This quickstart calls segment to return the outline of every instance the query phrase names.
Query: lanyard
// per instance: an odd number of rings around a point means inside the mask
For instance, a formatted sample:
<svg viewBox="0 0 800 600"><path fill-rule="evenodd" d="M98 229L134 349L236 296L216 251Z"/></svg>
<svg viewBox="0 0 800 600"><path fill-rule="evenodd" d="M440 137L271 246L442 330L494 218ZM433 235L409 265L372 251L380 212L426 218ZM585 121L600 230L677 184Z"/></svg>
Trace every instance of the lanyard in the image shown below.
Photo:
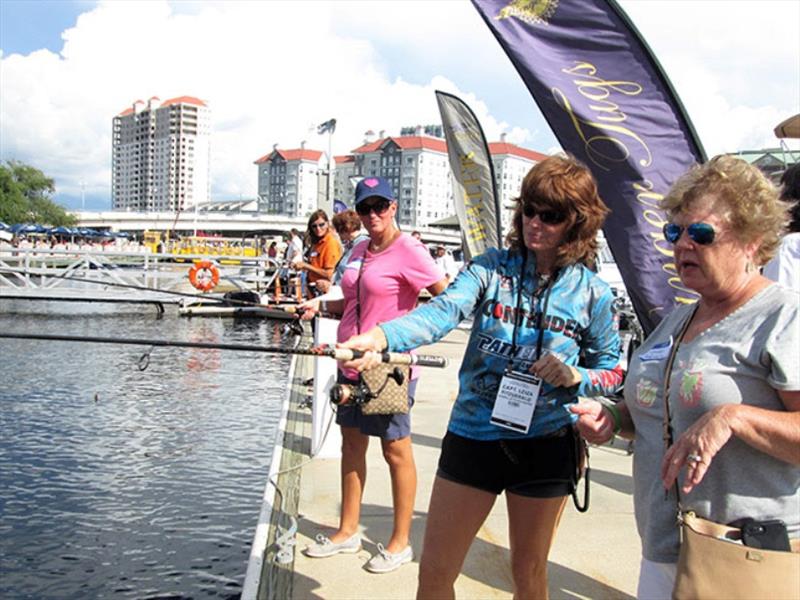
<svg viewBox="0 0 800 600"><path fill-rule="evenodd" d="M356 285L356 333L360 335L361 329L360 292L360 282L369 245L369 242L367 242L359 267L358 275L355 283Z"/></svg>
<svg viewBox="0 0 800 600"><path fill-rule="evenodd" d="M548 305L551 292L560 270L556 269L547 281L543 292L544 298L538 302L541 309L538 313L537 324L536 326L538 331L537 338L535 361L539 359L542 353L544 332L543 328L544 318ZM513 318L512 344L508 370L510 370L516 355L517 345L517 335L519 323L522 313L522 294L526 270L527 260L527 248L523 255L518 291L517 296L516 309ZM534 290L532 298L534 300L542 296L542 291L540 287ZM530 307L533 309L533 300Z"/></svg>

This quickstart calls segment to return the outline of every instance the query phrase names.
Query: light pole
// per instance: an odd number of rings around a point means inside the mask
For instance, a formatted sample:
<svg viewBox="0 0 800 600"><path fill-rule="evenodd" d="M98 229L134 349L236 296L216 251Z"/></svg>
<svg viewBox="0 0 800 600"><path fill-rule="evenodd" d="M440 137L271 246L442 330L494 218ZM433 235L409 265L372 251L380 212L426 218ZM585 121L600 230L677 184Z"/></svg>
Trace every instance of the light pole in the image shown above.
<svg viewBox="0 0 800 600"><path fill-rule="evenodd" d="M336 119L332 118L317 127L317 133L320 134L328 133L328 142L327 163L328 161L325 201L326 206L322 207L328 214L332 214L332 202L333 170L332 141L332 136L335 131L336 125Z"/></svg>

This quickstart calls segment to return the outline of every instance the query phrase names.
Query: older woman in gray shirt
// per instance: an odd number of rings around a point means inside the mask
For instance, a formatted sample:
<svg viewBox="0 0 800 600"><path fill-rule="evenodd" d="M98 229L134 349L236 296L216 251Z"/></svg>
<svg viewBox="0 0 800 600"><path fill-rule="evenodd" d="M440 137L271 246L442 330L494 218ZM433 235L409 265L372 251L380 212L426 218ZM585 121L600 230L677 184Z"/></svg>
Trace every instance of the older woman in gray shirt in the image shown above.
<svg viewBox="0 0 800 600"><path fill-rule="evenodd" d="M671 221L664 226L664 236L674 247L675 266L684 286L699 293L699 302L674 309L653 332L632 359L625 387L625 403L610 409L594 401L579 404L572 410L580 415L578 429L592 443L605 443L616 433L635 438L634 481L635 513L643 550L638 598L670 598L673 588L680 543L676 521L677 501L674 483L679 485L681 507L707 519L725 524L743 518L784 520L796 549L800 533L800 295L762 277L757 269L773 255L787 219L787 206L778 199L777 191L756 168L734 157L721 156L688 172L675 184L662 203ZM667 357L674 351L674 362L669 374L669 405L674 442L667 450L663 441L664 389Z"/></svg>

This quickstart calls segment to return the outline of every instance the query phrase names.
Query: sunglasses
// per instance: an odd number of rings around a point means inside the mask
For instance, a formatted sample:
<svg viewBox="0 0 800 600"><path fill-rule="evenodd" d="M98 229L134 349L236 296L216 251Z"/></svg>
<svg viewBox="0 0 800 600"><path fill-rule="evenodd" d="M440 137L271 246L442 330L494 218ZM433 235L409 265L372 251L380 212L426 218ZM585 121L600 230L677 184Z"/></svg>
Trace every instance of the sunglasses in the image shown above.
<svg viewBox="0 0 800 600"><path fill-rule="evenodd" d="M320 229L325 227L329 224L325 221L314 223L310 226L315 229Z"/></svg>
<svg viewBox="0 0 800 600"><path fill-rule="evenodd" d="M673 244L677 243L685 228L689 238L694 242L701 245L709 245L714 242L716 234L715 230L712 225L702 222L696 222L685 227L672 223L665 224L663 228L663 233L666 240Z"/></svg>
<svg viewBox="0 0 800 600"><path fill-rule="evenodd" d="M374 203L368 203L364 201L356 205L355 209L358 215L362 216L366 216L373 212L379 216L385 213L390 206L390 202L386 200L382 200Z"/></svg>
<svg viewBox="0 0 800 600"><path fill-rule="evenodd" d="M533 205L523 205L523 213L528 219L532 219L538 215L542 223L550 225L554 225L563 223L567 219L567 215L563 212L551 209L537 210Z"/></svg>

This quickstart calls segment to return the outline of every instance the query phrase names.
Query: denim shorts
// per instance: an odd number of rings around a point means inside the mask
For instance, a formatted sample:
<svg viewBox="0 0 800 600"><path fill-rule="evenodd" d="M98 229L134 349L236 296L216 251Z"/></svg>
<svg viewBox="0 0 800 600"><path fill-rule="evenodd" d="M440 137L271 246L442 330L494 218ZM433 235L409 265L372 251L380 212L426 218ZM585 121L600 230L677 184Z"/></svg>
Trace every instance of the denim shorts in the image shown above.
<svg viewBox="0 0 800 600"><path fill-rule="evenodd" d="M363 435L378 437L385 440L395 440L410 436L410 414L413 404L418 379L414 379L409 382L408 390L409 404L409 412L405 414L383 415L364 415L359 405L346 404L336 407L337 412L336 419L337 424L344 427L358 428ZM336 382L341 383L354 384L358 382L344 377L340 371Z"/></svg>
<svg viewBox="0 0 800 600"><path fill-rule="evenodd" d="M477 440L463 437L448 431L443 440L437 475L444 479L496 494L505 491L528 497L551 498L569 495L572 489L575 470L575 440L571 427L565 427L545 437L492 440Z"/></svg>

